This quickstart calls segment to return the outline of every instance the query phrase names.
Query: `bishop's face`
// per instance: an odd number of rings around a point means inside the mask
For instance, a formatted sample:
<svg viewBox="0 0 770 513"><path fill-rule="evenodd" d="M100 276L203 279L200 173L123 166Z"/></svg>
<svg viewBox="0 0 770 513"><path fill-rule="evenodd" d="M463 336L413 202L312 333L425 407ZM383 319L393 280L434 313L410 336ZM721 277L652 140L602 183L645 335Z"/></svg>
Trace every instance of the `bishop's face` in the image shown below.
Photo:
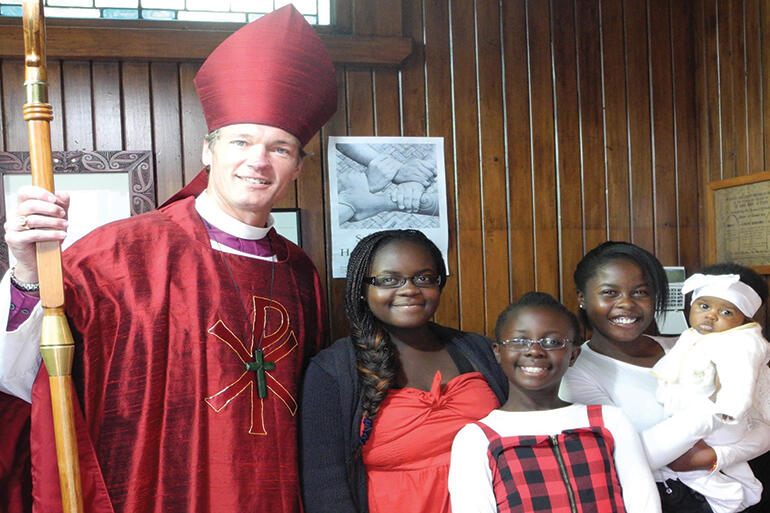
<svg viewBox="0 0 770 513"><path fill-rule="evenodd" d="M301 147L297 138L280 128L254 124L236 124L220 128L217 140L210 144L204 142L202 158L204 164L210 166L207 192L216 205L227 214L246 224L261 227L265 226L272 207L285 193L291 184L299 175L302 164L300 159Z"/></svg>

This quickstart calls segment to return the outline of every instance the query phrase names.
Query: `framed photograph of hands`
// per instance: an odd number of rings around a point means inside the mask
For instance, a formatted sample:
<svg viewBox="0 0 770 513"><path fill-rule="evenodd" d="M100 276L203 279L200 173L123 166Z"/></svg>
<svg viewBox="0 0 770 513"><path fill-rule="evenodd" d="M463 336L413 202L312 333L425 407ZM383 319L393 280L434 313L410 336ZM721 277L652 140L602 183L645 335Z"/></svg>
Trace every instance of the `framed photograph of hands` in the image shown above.
<svg viewBox="0 0 770 513"><path fill-rule="evenodd" d="M443 138L419 137L330 137L328 154L330 179L329 198L332 232L333 278L344 278L350 252L361 238L376 231L392 229L416 229L425 233L441 250L447 262L448 239L447 202Z"/></svg>
<svg viewBox="0 0 770 513"><path fill-rule="evenodd" d="M64 249L95 228L112 221L153 210L156 204L152 151L65 151L53 153L54 180L57 191L67 191L70 195L69 222L68 236L61 245ZM6 219L15 216L16 194L21 187L32 183L30 171L29 154L25 152L0 152L0 228L4 237L3 225ZM7 246L4 242L0 245L0 267L4 271L6 266L13 265L13 257L9 254Z"/></svg>

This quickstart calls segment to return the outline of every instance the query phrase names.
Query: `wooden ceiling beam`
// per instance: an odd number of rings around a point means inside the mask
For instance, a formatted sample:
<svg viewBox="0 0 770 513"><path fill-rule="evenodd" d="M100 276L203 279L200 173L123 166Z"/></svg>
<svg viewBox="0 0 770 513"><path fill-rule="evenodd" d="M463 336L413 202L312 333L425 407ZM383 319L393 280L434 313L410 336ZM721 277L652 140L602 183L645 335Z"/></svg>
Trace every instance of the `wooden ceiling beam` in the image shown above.
<svg viewBox="0 0 770 513"><path fill-rule="evenodd" d="M206 28L189 24L154 22L95 22L91 20L72 20L48 19L47 24L47 55L49 59L168 61L204 60L214 48L239 27L225 24L207 24ZM319 30L319 35L326 46L333 62L342 65L352 65L398 67L411 55L413 42L409 37L385 36L356 36L325 33ZM0 19L0 58L22 58L24 53L21 20L17 18Z"/></svg>

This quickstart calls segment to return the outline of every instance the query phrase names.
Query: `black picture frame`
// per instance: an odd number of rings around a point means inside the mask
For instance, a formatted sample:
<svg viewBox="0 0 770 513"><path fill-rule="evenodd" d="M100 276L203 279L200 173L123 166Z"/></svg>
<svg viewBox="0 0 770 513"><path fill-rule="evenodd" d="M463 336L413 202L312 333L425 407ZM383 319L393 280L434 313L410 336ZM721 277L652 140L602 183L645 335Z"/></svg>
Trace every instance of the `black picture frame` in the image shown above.
<svg viewBox="0 0 770 513"><path fill-rule="evenodd" d="M300 209L294 208L275 208L270 211L274 218L276 231L281 235L301 247L302 247L301 218L300 213Z"/></svg>

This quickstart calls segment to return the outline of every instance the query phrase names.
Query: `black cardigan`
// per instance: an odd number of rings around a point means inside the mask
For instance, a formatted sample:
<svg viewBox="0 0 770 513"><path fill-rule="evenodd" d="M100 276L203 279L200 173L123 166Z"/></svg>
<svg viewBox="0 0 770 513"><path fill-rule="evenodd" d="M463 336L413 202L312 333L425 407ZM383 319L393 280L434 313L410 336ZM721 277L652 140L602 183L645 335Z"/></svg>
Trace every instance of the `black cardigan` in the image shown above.
<svg viewBox="0 0 770 513"><path fill-rule="evenodd" d="M362 414L358 375L355 365L355 351L349 337L337 341L330 347L322 351L311 360L304 379L300 415L300 458L303 498L306 513L368 513L366 473L362 459L353 455L361 445L359 436ZM448 345L453 344L484 377L502 405L506 401L508 383L491 350L491 340L481 335L463 332L431 323L431 330Z"/></svg>

